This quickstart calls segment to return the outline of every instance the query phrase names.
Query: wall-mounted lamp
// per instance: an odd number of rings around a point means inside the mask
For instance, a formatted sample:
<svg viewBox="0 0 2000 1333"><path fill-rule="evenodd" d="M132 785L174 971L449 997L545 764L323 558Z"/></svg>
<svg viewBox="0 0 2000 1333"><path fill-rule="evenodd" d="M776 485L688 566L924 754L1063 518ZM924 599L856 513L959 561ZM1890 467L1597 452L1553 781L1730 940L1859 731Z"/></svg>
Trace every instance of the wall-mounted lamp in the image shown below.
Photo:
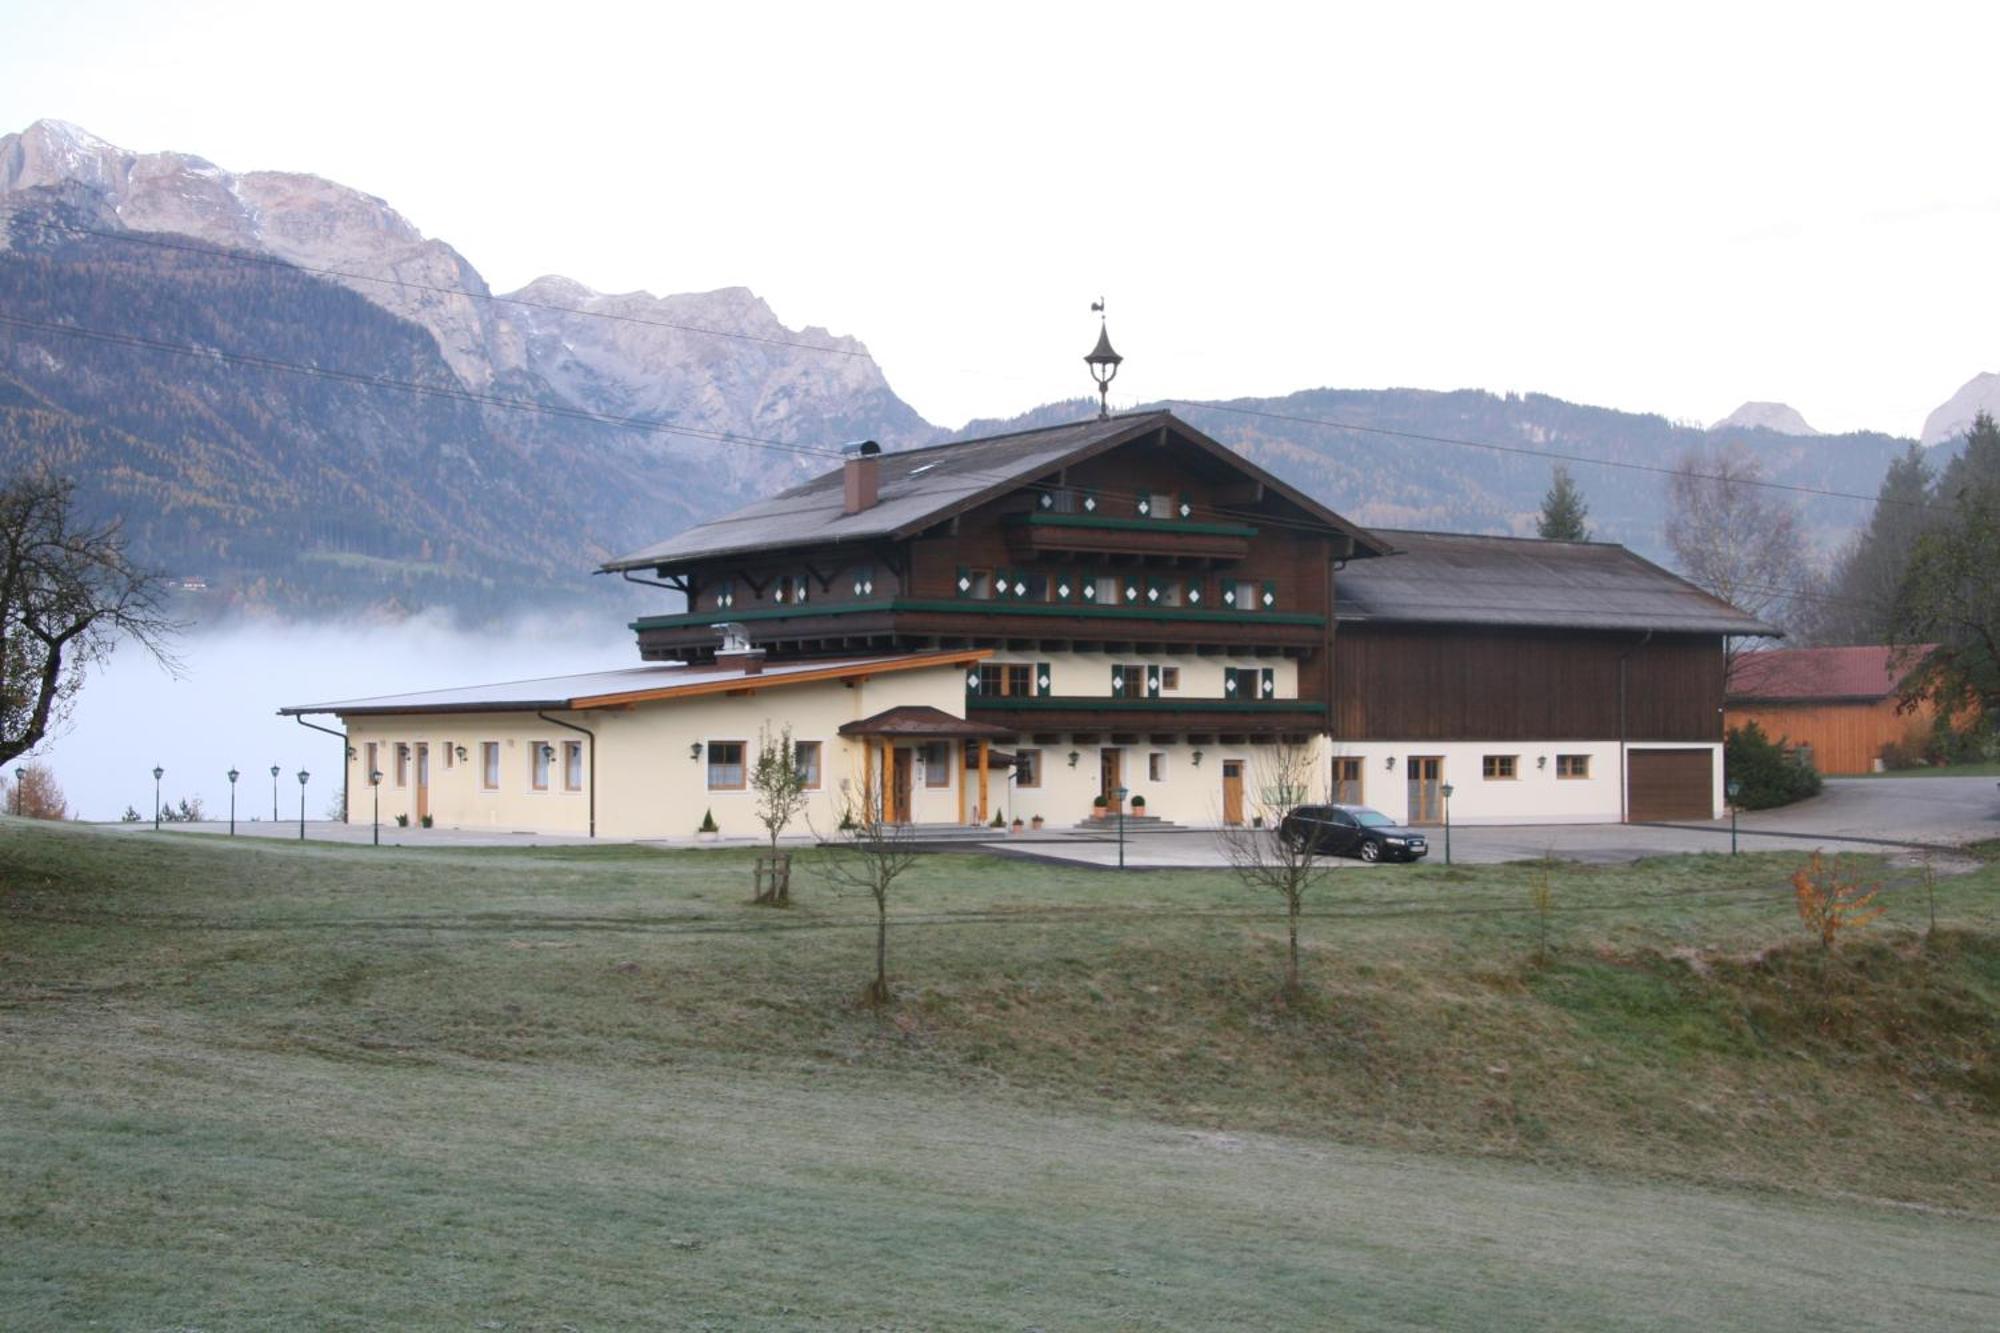
<svg viewBox="0 0 2000 1333"><path fill-rule="evenodd" d="M541 758L545 760L549 760L553 758L555 752L553 746L545 742L539 743L539 750Z"/></svg>
<svg viewBox="0 0 2000 1333"><path fill-rule="evenodd" d="M1198 748L1192 751L1191 758L1191 764L1196 767L1200 765L1204 752Z"/></svg>
<svg viewBox="0 0 2000 1333"><path fill-rule="evenodd" d="M1537 765L1538 769L1547 769L1548 758L1545 754L1537 757Z"/></svg>
<svg viewBox="0 0 2000 1333"><path fill-rule="evenodd" d="M1385 771L1393 771L1396 761L1395 756L1391 755L1385 758Z"/></svg>
<svg viewBox="0 0 2000 1333"><path fill-rule="evenodd" d="M1078 751L1073 750L1068 753L1067 758L1069 767L1074 768L1078 765L1080 755Z"/></svg>
<svg viewBox="0 0 2000 1333"><path fill-rule="evenodd" d="M466 761L468 757L467 748L463 745L456 745L454 748L456 759L461 763Z"/></svg>
<svg viewBox="0 0 2000 1333"><path fill-rule="evenodd" d="M690 746L689 753L691 761L698 761L701 755L703 747L701 741L695 741Z"/></svg>

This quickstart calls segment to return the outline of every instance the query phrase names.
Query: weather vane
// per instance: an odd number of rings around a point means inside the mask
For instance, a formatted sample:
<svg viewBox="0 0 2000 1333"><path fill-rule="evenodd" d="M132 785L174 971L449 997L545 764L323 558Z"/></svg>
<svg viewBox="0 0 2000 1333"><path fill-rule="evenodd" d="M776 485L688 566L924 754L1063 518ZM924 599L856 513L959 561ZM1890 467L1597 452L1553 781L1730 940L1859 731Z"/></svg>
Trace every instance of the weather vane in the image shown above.
<svg viewBox="0 0 2000 1333"><path fill-rule="evenodd" d="M1100 314L1100 335L1096 347L1085 359L1100 392L1100 420L1109 419L1108 390L1123 359L1110 344L1104 318L1105 300L1101 297L1090 305L1092 312Z"/></svg>

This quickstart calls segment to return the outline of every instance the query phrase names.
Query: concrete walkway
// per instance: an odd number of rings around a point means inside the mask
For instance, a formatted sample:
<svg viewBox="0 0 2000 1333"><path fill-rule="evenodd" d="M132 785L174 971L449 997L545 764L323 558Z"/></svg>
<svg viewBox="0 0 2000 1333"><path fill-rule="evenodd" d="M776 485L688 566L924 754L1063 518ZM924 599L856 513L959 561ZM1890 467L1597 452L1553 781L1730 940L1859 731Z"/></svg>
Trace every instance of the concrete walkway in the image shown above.
<svg viewBox="0 0 2000 1333"><path fill-rule="evenodd" d="M1741 816L1738 842L1744 850L1887 850L1949 847L2000 836L2000 789L1990 777L1830 779L1821 797L1782 809ZM1677 824L1457 825L1450 831L1453 863L1490 864L1550 856L1583 862L1620 863L1651 856L1728 851L1731 825L1726 821ZM1051 829L982 841L955 839L937 847L1103 866L1119 863L1115 826L1100 830ZM1228 863L1216 830L1180 829L1127 834L1123 861L1130 867L1219 867ZM405 847L516 847L593 845L587 837L500 829L420 829L388 825L380 828L381 845ZM376 836L373 824L307 821L307 838L366 845ZM752 848L763 839L727 838L712 843L684 837L669 839L597 839L599 844L629 842L664 848ZM238 821L238 837L298 840L298 822ZM163 825L173 831L227 835L227 821ZM1432 863L1444 860L1445 840L1442 829L1431 829ZM104 826L119 831L152 831L150 821ZM810 845L812 838L804 834L780 840L793 849Z"/></svg>

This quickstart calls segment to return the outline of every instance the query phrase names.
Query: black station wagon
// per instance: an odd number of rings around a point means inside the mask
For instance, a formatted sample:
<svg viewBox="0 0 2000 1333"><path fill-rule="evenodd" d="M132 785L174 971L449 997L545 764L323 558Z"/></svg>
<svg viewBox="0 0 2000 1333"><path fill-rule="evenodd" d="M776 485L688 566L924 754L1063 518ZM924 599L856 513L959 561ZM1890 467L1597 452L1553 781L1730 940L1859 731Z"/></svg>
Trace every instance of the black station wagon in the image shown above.
<svg viewBox="0 0 2000 1333"><path fill-rule="evenodd" d="M1296 848L1311 844L1320 854L1357 856L1365 862L1420 859L1428 854L1428 842L1422 833L1399 825L1380 812L1369 807L1349 805L1307 805L1293 808L1280 822L1279 835Z"/></svg>

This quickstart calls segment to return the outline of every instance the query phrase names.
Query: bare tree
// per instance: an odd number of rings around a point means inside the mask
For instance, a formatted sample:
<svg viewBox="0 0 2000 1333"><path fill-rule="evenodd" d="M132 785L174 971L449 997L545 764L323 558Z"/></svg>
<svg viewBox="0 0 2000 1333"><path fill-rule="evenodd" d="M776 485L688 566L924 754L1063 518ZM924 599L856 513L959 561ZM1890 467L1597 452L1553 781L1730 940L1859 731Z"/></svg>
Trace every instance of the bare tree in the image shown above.
<svg viewBox="0 0 2000 1333"><path fill-rule="evenodd" d="M1253 762L1249 798L1255 818L1251 825L1224 825L1218 836L1224 854L1237 877L1254 890L1276 893L1283 899L1287 913L1288 945L1285 994L1296 995L1300 988L1299 925L1305 898L1330 869L1314 838L1289 837L1282 828L1284 814L1311 799L1316 769L1311 745L1287 739L1269 750L1260 750Z"/></svg>
<svg viewBox="0 0 2000 1333"><path fill-rule="evenodd" d="M23 475L0 486L0 764L32 750L65 718L82 686L87 667L108 657L122 638L131 638L168 666L174 665L165 645L179 627L166 615L164 579L131 563L117 522L90 527L75 516L73 482L44 475Z"/></svg>
<svg viewBox="0 0 2000 1333"><path fill-rule="evenodd" d="M875 978L866 992L870 1004L885 1004L891 999L886 970L887 936L887 908L896 880L914 865L918 854L913 846L909 827L889 820L873 766L864 764L861 778L841 782L841 821L823 864L826 876L837 888L867 892L877 911Z"/></svg>
<svg viewBox="0 0 2000 1333"><path fill-rule="evenodd" d="M1664 535L1683 574L1701 588L1747 613L1781 628L1802 597L1809 598L1817 580L1795 505L1762 486L1764 471L1747 452L1739 448L1708 452L1697 448L1679 458L1668 480L1669 511ZM1731 639L1726 661L1733 666L1737 641Z"/></svg>
<svg viewBox="0 0 2000 1333"><path fill-rule="evenodd" d="M806 775L800 767L791 727L787 722L774 737L767 723L760 727L758 745L749 783L755 795L757 818L768 830L772 858L776 858L778 837L804 809L807 801ZM779 905L789 904L789 878L778 873L774 865L768 891L760 887L757 901Z"/></svg>

